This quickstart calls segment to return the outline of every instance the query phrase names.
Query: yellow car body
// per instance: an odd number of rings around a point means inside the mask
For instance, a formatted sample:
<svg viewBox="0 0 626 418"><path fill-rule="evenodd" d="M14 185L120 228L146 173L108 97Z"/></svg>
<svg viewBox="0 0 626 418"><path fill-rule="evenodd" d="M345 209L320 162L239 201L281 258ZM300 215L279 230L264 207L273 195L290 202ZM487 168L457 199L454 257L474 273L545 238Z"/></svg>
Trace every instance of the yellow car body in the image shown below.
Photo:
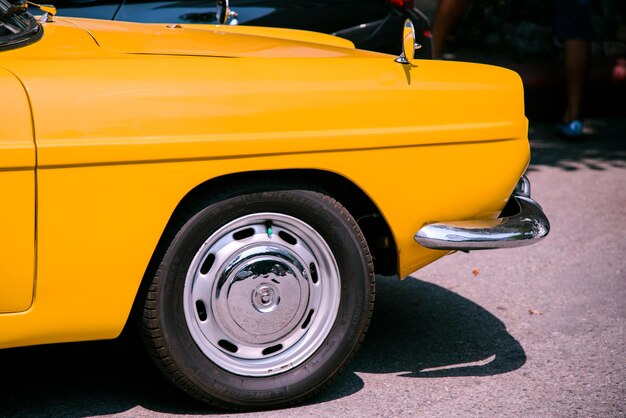
<svg viewBox="0 0 626 418"><path fill-rule="evenodd" d="M486 65L418 60L414 66L396 63L392 56L354 49L349 42L317 33L277 29L182 25L149 25L56 17L42 25L42 38L25 46L0 51L0 116L0 186L3 196L0 212L0 348L49 343L115 338L123 329L157 247L175 210L191 195L202 190L242 188L283 179L317 185L360 216L373 215L389 234L365 233L373 254L394 252L387 261L377 258L374 263L403 277L451 252L426 248L415 242L414 233L428 223L472 219L495 219L500 213L530 161L521 79L512 71ZM362 201L376 209L376 213L358 213Z"/></svg>

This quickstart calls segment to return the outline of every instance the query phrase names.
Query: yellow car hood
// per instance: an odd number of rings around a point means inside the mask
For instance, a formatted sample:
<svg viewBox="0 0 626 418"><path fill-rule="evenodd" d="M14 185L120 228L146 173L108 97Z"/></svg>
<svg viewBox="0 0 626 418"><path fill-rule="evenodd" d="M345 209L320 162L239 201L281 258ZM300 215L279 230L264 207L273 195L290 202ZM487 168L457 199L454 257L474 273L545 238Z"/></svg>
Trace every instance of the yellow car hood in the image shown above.
<svg viewBox="0 0 626 418"><path fill-rule="evenodd" d="M283 57L320 58L370 56L379 54L354 49L354 45L350 41L329 35L305 31L284 29L238 26L178 24L144 24L73 18L63 20L74 24L87 31L102 48L125 53L140 54L239 57Z"/></svg>

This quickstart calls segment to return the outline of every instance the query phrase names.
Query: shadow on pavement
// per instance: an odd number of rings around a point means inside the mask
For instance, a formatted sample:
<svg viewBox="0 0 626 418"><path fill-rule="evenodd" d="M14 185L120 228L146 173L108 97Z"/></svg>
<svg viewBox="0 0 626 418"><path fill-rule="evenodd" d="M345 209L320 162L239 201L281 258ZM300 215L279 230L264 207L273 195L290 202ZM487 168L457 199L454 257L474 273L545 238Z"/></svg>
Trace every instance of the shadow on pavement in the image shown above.
<svg viewBox="0 0 626 418"><path fill-rule="evenodd" d="M550 166L560 168L567 171L573 171L581 169L605 170L611 167L626 168L626 118L600 118L587 120L585 126L586 134L583 140L579 142L568 142L554 135L554 124L534 124L531 119L529 130L529 137L531 144L532 154L530 170L536 169L542 166Z"/></svg>
<svg viewBox="0 0 626 418"><path fill-rule="evenodd" d="M311 400L309 404L321 403L348 396L361 390L365 384L355 372L400 374L410 378L432 378L448 376L483 376L504 373L520 368L527 360L524 351L518 342L507 332L503 323L478 305L444 288L412 278L400 281L396 278L378 277L375 313L365 342L353 363L322 395ZM60 416L73 417L121 413L140 406L150 411L180 414L222 414L218 410L207 408L182 394L163 378L143 352L143 348L134 338L124 335L115 341L52 345L4 350L0 351L0 365L5 388L0 394L0 416Z"/></svg>
<svg viewBox="0 0 626 418"><path fill-rule="evenodd" d="M400 373L406 377L486 376L509 372L520 368L526 361L525 352L517 341L507 332L504 324L496 317L476 304L440 286L409 277L400 283L394 278L383 278L378 280L377 303L375 313L368 337L353 369L360 372L375 373Z"/></svg>
<svg viewBox="0 0 626 418"><path fill-rule="evenodd" d="M50 345L0 350L0 364L4 389L0 394L0 417L80 417L122 413L139 406L145 409L167 413L203 414L208 413L221 414L218 410L210 409L177 390L161 375L146 354L138 338L130 332L115 340L80 343Z"/></svg>
<svg viewBox="0 0 626 418"><path fill-rule="evenodd" d="M522 346L507 332L503 323L490 313L474 303L445 288L410 277L403 281L379 276L377 280L377 291L374 315L364 344L346 373L310 404L325 402L357 392L364 384L355 373L397 374L407 378L430 378L464 376L486 376L505 373L518 369L525 364L526 356Z"/></svg>

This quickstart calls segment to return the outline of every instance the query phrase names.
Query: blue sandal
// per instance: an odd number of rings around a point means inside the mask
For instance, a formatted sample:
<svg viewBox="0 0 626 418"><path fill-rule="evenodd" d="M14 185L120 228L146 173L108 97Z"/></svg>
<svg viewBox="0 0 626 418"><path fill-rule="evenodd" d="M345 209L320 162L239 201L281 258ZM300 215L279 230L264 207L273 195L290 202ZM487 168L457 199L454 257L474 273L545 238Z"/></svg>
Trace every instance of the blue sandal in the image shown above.
<svg viewBox="0 0 626 418"><path fill-rule="evenodd" d="M558 125L556 131L558 135L565 139L573 140L582 139L583 135L583 126L582 121L578 119L574 119L568 123L562 123Z"/></svg>

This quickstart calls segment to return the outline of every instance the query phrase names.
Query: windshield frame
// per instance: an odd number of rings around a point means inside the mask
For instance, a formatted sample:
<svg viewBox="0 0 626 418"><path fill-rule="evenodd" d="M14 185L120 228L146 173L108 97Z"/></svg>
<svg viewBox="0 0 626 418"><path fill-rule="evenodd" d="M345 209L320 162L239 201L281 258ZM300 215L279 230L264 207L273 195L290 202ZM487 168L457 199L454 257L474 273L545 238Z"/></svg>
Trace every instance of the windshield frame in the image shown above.
<svg viewBox="0 0 626 418"><path fill-rule="evenodd" d="M6 16L7 11L13 6L22 2L17 2L13 3L6 0L0 0L0 24L1 22L0 30L4 29L7 33L3 35L0 31L0 51L24 46L37 41L43 36L43 29L40 23L27 11L22 12ZM11 32L8 28L9 27L13 30L19 30L15 33L8 33Z"/></svg>

